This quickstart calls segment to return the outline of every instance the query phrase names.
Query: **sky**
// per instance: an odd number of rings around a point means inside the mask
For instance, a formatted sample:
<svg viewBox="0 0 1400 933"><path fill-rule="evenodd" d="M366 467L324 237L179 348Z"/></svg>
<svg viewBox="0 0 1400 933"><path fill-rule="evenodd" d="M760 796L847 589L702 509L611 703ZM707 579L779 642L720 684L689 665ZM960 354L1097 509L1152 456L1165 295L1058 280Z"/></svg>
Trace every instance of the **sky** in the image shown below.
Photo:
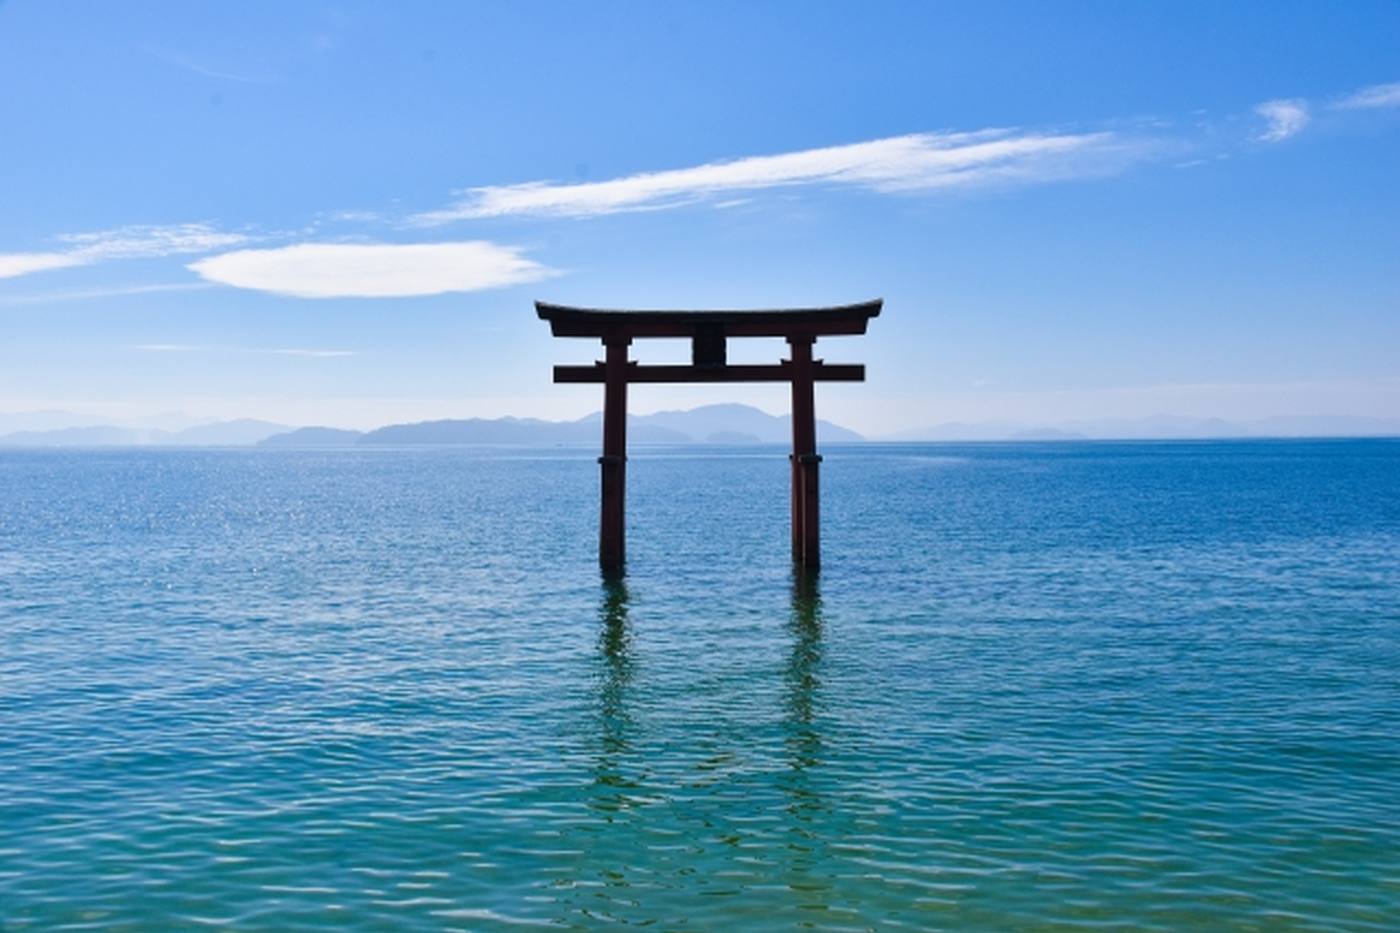
<svg viewBox="0 0 1400 933"><path fill-rule="evenodd" d="M1400 3L1371 3L639 3L119 3L0 0L0 413L60 409L127 423L245 417L350 427L450 417L579 417L600 407L599 387L551 384L550 365L598 359L596 343L551 338L532 301L624 308L795 307L886 299L867 336L819 341L819 358L867 364L867 383L819 386L817 414L875 436L953 421L1053 422L1154 416L1400 415ZM631 389L634 412L740 400L782 414L785 386L646 386ZM731 341L731 361L774 361L785 353L780 341ZM634 359L686 360L684 343L637 342Z"/></svg>

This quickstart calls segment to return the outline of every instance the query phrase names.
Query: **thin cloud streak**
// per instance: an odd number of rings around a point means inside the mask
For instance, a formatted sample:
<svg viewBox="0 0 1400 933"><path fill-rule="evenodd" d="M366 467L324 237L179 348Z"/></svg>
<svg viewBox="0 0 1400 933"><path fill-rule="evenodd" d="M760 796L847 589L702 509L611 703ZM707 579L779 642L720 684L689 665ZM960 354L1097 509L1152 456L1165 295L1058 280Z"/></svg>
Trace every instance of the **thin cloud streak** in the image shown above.
<svg viewBox="0 0 1400 933"><path fill-rule="evenodd" d="M1393 82L1365 87L1335 103L1334 107L1341 109L1364 109L1400 107L1400 82Z"/></svg>
<svg viewBox="0 0 1400 933"><path fill-rule="evenodd" d="M350 357L358 355L357 351L336 349L286 348L257 348L165 343L132 344L124 348L132 351L154 353L234 353L288 356L310 358L335 358Z"/></svg>
<svg viewBox="0 0 1400 933"><path fill-rule="evenodd" d="M147 294L206 290L218 287L212 283L199 281L184 283L167 283L103 288L59 290L47 292L37 292L18 295L0 296L0 306L55 303Z"/></svg>
<svg viewBox="0 0 1400 933"><path fill-rule="evenodd" d="M135 225L95 232L61 235L55 239L65 248L40 252L0 253L0 279L60 268L90 265L109 260L151 258L207 252L246 244L252 240L246 234L221 232L207 223L188 223L167 226Z"/></svg>
<svg viewBox="0 0 1400 933"><path fill-rule="evenodd" d="M304 298L367 297L407 297L482 290L538 281L556 275L557 271L521 256L521 248L480 241L409 244L367 244L303 243L278 248L243 250L217 255L190 264L188 268L209 281L246 289Z"/></svg>
<svg viewBox="0 0 1400 933"><path fill-rule="evenodd" d="M991 184L1044 182L1109 173L1146 156L1154 147L1150 141L1106 131L1083 133L1028 133L1002 129L957 133L922 133L852 144L702 164L688 168L637 174L599 182L560 184L541 182L471 188L464 199L444 209L411 216L410 224L433 226L460 220L515 215L581 217L682 206L717 196L782 187L822 185L849 185L882 192L906 192L954 189Z"/></svg>
<svg viewBox="0 0 1400 933"><path fill-rule="evenodd" d="M1000 184L1035 184L1111 174L1136 163L1200 147L1201 142L1178 134L1128 135L1115 130L1088 132L1038 132L1008 129L989 129L967 132L920 133L844 145L706 163L692 167L639 173L597 182L563 183L540 181L469 188L450 206L409 216L409 226L437 226L458 221L508 216L584 218L630 211L661 210L706 201L717 207L742 203L741 195L780 187L848 185L884 193L928 192ZM1265 128L1253 137L1256 142L1280 142L1301 133L1311 122L1312 104L1302 98L1281 98L1260 103L1253 111L1267 122ZM1360 89L1334 106L1346 108L1400 106L1399 82Z"/></svg>
<svg viewBox="0 0 1400 933"><path fill-rule="evenodd" d="M0 279L16 277L42 271L75 266L84 264L83 260L70 254L55 252L27 252L25 253L8 253L0 254Z"/></svg>
<svg viewBox="0 0 1400 933"><path fill-rule="evenodd" d="M251 84L270 84L277 80L276 76L264 75L254 75L213 68L183 56L148 47L144 50L153 57L165 63L207 78Z"/></svg>
<svg viewBox="0 0 1400 933"><path fill-rule="evenodd" d="M69 254L94 262L109 259L147 258L197 253L246 244L251 240L246 234L221 232L207 223L189 223L168 226L134 225L96 232L64 235L57 239L69 246Z"/></svg>
<svg viewBox="0 0 1400 933"><path fill-rule="evenodd" d="M1234 143L1212 144L1206 135L1169 131L1159 124L1133 131L1058 132L993 129L965 132L924 133L635 174L597 182L557 183L545 181L473 187L447 208L415 214L396 223L384 214L367 211L330 212L299 233L308 238L322 222L428 228L457 221L501 217L580 218L635 211L660 210L702 202L717 208L740 206L764 190L848 186L887 194L959 190L995 185L1043 183L1112 174L1138 163L1167 160L1181 168L1224 158L1245 141L1276 143L1296 136L1310 125L1314 109L1341 111L1400 106L1400 82L1367 86L1332 102L1292 98L1264 101L1253 110L1266 124L1251 137L1234 136ZM229 233L204 222L163 226L133 226L57 237L58 247L0 254L0 280L113 260L224 252L189 266L207 281L298 297L398 297L466 291L537 281L560 273L522 257L519 249L478 241L451 244L345 244L306 242L265 250L237 248L298 238L296 233ZM0 305L27 304L139 292L117 290L0 297ZM454 249L467 261L454 271Z"/></svg>
<svg viewBox="0 0 1400 933"><path fill-rule="evenodd" d="M277 355L317 358L329 358L348 357L357 355L356 351L342 350L302 349L298 348L283 348L255 352L264 352Z"/></svg>

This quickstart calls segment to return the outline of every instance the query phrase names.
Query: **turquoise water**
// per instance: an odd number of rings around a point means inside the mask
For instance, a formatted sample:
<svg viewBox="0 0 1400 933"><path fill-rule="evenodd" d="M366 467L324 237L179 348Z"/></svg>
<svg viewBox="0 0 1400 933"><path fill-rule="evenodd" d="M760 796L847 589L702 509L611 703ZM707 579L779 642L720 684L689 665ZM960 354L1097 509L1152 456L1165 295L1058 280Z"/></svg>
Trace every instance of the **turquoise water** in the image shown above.
<svg viewBox="0 0 1400 933"><path fill-rule="evenodd" d="M823 467L825 567L816 585L793 580L787 551L786 455L780 449L636 449L629 467L629 573L623 585L605 585L595 570L596 470L592 451L18 452L0 454L0 929L580 929L629 924L662 930L1192 928L1393 930L1400 926L1400 442L833 446Z"/></svg>

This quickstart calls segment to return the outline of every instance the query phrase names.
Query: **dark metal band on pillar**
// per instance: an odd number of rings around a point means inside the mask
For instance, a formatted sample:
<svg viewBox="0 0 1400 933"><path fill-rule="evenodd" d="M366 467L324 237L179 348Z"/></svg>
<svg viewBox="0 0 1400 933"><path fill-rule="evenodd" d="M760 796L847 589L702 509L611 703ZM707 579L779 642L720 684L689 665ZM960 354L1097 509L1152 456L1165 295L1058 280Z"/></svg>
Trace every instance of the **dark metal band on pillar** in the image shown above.
<svg viewBox="0 0 1400 933"><path fill-rule="evenodd" d="M631 337L606 336L602 339L606 348L603 424L603 454L599 459L601 470L601 503L599 560L604 571L621 572L625 556L625 492L628 348Z"/></svg>
<svg viewBox="0 0 1400 933"><path fill-rule="evenodd" d="M786 339L791 348L792 380L792 423L793 451L791 459L792 503L792 544L794 560L802 567L814 569L820 566L819 503L819 465L822 459L816 452L813 364L813 345L816 338L809 336L790 336Z"/></svg>

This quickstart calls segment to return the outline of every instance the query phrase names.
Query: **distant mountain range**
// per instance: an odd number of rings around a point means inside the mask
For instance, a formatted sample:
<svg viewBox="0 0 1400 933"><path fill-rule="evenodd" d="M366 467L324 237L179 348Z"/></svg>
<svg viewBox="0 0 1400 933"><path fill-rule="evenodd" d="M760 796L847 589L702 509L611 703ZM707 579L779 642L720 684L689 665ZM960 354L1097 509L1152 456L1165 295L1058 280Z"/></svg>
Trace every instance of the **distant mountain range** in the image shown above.
<svg viewBox="0 0 1400 933"><path fill-rule="evenodd" d="M301 429L267 437L258 446L273 447L336 446L503 445L597 445L601 437L601 413L595 413L578 420L561 422L515 418L447 420L391 425L364 433L317 427ZM753 407L737 404L716 404L688 410L666 411L648 415L631 415L628 419L628 440L633 443L679 444L694 443L725 444L789 443L791 436L789 416L774 416ZM859 433L819 419L817 426L819 440L826 442L851 442L865 440Z"/></svg>
<svg viewBox="0 0 1400 933"><path fill-rule="evenodd" d="M291 426L248 419L197 425L176 432L153 428L96 425L69 427L50 430L29 430L0 435L0 447L100 447L123 446L246 446L255 444L270 436L292 430Z"/></svg>
<svg viewBox="0 0 1400 933"><path fill-rule="evenodd" d="M275 448L454 445L598 445L601 434L600 412L571 422L515 418L444 420L390 425L366 432L319 426L301 427L249 419L190 425L190 418L172 412L137 425L84 424L73 413L55 411L0 415L0 447L208 447L253 446ZM1355 437L1400 436L1400 419L1341 416L1278 417L1246 421L1161 415L1140 419L1079 420L1052 424L983 423L947 423L875 439L882 441L1011 441L1201 439L1267 437ZM790 419L741 404L721 404L629 417L628 436L632 443L783 444L790 442ZM817 421L820 443L859 442L866 439L852 430L824 421ZM15 431L17 425L36 425Z"/></svg>
<svg viewBox="0 0 1400 933"><path fill-rule="evenodd" d="M551 421L513 418L446 420L391 425L367 432L316 426L297 428L286 425L248 419L197 425L173 432L156 428L95 425L16 431L0 436L0 447L43 447L188 446L207 447L248 446L283 448L366 446L479 445L597 445L601 436L601 413L573 421ZM788 443L791 436L790 419L740 404L718 404L688 410L629 416L629 442L638 443L682 444L689 443L734 444ZM817 421L818 439L824 443L862 441L861 434L822 420Z"/></svg>

